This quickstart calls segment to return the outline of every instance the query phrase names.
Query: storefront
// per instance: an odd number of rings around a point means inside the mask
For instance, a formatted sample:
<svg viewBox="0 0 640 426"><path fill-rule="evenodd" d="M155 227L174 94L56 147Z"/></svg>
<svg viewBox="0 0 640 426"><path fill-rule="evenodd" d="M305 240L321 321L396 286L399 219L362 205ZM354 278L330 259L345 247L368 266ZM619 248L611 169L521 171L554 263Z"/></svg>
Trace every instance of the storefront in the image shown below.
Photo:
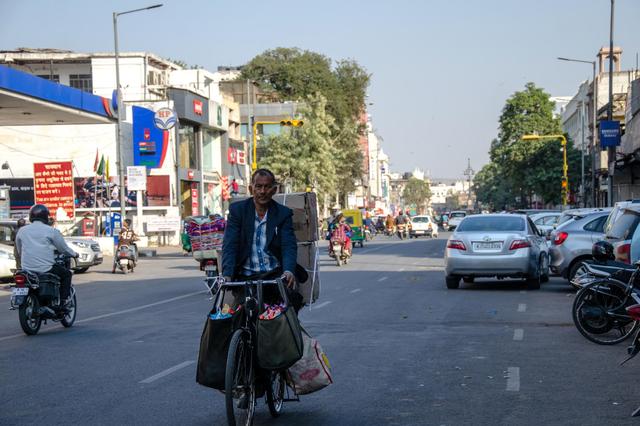
<svg viewBox="0 0 640 426"><path fill-rule="evenodd" d="M203 147L204 131L208 128L209 116L209 103L208 99L188 91L180 89L169 89L169 97L174 101L174 107L179 119L177 159L178 167L179 206L182 217L201 215L205 213L202 208L203 200L203 183L204 179L203 172Z"/></svg>

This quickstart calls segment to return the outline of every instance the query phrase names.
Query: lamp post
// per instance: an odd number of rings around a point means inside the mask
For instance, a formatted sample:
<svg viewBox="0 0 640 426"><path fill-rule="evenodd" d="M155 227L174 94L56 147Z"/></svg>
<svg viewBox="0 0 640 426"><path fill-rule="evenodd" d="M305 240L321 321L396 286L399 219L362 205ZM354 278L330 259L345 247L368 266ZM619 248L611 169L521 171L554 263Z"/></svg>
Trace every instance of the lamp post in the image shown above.
<svg viewBox="0 0 640 426"><path fill-rule="evenodd" d="M568 175L567 152L567 141L564 135L559 134L557 135L526 135L522 136L522 140L529 140L552 139L560 139L561 141L563 156L563 164L562 191L562 202L563 210L566 209L568 202Z"/></svg>
<svg viewBox="0 0 640 426"><path fill-rule="evenodd" d="M114 42L114 47L116 74L117 121L116 154L117 158L119 182L119 190L121 221L125 221L126 216L125 175L124 161L122 149L122 119L124 112L120 80L119 58L118 35L117 21L119 16L161 7L163 4L156 4L151 6L120 12L113 12Z"/></svg>
<svg viewBox="0 0 640 426"><path fill-rule="evenodd" d="M12 177L14 177L14 174L12 170L8 161L6 161L2 164L1 169L4 170L9 170L9 173L10 171Z"/></svg>
<svg viewBox="0 0 640 426"><path fill-rule="evenodd" d="M615 0L611 0L610 13L610 29L609 52L609 65L608 98L607 121L613 121L613 54L614 56L613 46L614 14ZM608 173L607 190L607 207L613 207L613 174L615 169L616 153L616 146L610 147L607 148Z"/></svg>
<svg viewBox="0 0 640 426"><path fill-rule="evenodd" d="M598 98L596 76L596 61L591 61L559 57L556 59L564 61L591 64L592 66L593 77L592 81L593 87L592 110L592 120L591 124L592 142L591 150L592 172L591 181L592 187L592 199L593 207L596 207L597 203L597 194L595 186L596 159L597 143L596 128L597 124L597 100ZM584 189L584 177L581 184ZM584 176L584 162L582 166L583 174ZM584 199L584 192L583 194L583 201ZM583 154L583 160L584 158L584 152Z"/></svg>

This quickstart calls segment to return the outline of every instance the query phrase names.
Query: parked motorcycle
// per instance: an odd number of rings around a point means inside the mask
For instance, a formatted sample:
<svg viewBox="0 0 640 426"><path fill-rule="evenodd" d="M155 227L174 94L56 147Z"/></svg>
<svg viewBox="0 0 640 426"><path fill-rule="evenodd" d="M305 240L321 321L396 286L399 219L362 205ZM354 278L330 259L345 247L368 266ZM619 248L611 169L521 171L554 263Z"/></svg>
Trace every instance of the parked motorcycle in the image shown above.
<svg viewBox="0 0 640 426"><path fill-rule="evenodd" d="M36 273L25 270L17 270L14 275L14 284L11 288L10 310L18 310L19 320L21 327L25 334L30 335L37 334L43 322L50 320L61 323L66 328L71 327L75 321L76 317L77 302L75 289L72 284L70 291L71 300L63 311L61 307L60 292L60 280L57 275L48 273ZM65 255L59 255L55 258L57 264L70 270L70 257Z"/></svg>
<svg viewBox="0 0 640 426"><path fill-rule="evenodd" d="M347 264L352 254L346 248L346 242L338 239L333 239L330 241L331 247L330 256L336 260L337 266L341 266L343 264Z"/></svg>
<svg viewBox="0 0 640 426"><path fill-rule="evenodd" d="M116 273L115 272L117 266L125 275L129 272L133 273L136 263L135 253L134 249L126 245L121 245L117 250L114 261L114 265L112 269L112 273Z"/></svg>

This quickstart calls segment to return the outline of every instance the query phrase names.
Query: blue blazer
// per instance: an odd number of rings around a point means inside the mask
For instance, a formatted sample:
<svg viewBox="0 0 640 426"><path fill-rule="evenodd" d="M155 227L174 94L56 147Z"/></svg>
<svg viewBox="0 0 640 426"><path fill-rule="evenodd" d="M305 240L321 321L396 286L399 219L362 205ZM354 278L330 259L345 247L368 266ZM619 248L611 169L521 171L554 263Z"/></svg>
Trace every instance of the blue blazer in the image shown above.
<svg viewBox="0 0 640 426"><path fill-rule="evenodd" d="M245 200L231 204L223 241L222 264L222 272L224 276L233 277L240 273L244 264L250 256L255 228L255 216L256 212L253 197ZM293 214L292 210L272 200L268 210L266 229L267 237L266 247L269 253L277 258L283 270L295 273L297 258L297 243L293 228L292 218Z"/></svg>

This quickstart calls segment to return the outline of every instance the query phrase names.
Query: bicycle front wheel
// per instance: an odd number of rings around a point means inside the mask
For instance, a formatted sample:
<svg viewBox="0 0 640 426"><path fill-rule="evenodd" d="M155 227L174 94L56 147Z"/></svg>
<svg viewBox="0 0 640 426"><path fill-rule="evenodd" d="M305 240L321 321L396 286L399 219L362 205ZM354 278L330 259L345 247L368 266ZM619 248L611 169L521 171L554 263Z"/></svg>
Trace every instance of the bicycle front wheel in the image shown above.
<svg viewBox="0 0 640 426"><path fill-rule="evenodd" d="M255 386L255 375L252 350L247 338L246 332L242 330L236 330L232 336L227 357L225 376L225 397L228 426L248 426L252 425L255 408L256 393Z"/></svg>
<svg viewBox="0 0 640 426"><path fill-rule="evenodd" d="M270 413L274 418L279 417L282 411L285 397L286 384L284 374L283 372L272 371L270 375L270 384L267 390L267 403Z"/></svg>
<svg viewBox="0 0 640 426"><path fill-rule="evenodd" d="M574 323L579 332L586 338L595 343L603 345L612 345L620 343L632 335L638 328L639 324L628 316L625 308L636 303L633 299L626 296L626 285L610 281L596 281L582 288L578 293L573 303L572 314Z"/></svg>

